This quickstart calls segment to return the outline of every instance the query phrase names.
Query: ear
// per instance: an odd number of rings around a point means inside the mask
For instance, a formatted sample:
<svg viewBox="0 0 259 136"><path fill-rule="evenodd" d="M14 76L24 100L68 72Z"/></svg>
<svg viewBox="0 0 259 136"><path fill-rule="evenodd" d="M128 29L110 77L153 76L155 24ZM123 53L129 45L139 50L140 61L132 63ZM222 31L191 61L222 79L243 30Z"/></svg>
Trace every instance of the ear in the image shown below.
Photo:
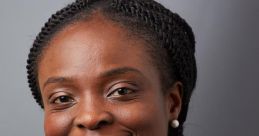
<svg viewBox="0 0 259 136"><path fill-rule="evenodd" d="M182 100L182 96L183 86L181 82L175 82L169 89L169 91L168 89L166 94L167 102L167 109L168 117L169 121L177 119L179 115L181 110Z"/></svg>

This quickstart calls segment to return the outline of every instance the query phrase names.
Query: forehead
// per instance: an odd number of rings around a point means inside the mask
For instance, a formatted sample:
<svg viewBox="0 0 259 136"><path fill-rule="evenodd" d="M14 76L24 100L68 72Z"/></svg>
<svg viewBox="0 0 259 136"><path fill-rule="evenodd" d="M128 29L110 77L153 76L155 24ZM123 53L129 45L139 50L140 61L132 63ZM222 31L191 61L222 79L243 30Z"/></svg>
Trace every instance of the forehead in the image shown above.
<svg viewBox="0 0 259 136"><path fill-rule="evenodd" d="M147 52L145 47L145 43L140 39L133 38L128 35L126 30L116 24L101 17L94 17L96 18L86 21L82 21L74 23L66 27L61 31L56 34L49 43L48 48L46 48L42 56L41 60L39 64L39 68L38 72L40 85L48 78L51 76L70 75L94 75L94 73L99 73L107 69L118 67L133 67L141 71L148 72L145 74L150 74L150 68L153 67L149 60L150 58Z"/></svg>
<svg viewBox="0 0 259 136"><path fill-rule="evenodd" d="M76 46L83 45L81 46L87 48L88 51L98 50L107 51L109 48L109 52L112 52L114 50L120 50L126 52L127 45L134 46L139 46L133 48L143 49L143 51L148 48L144 47L148 44L144 39L137 35L132 33L125 27L108 19L99 13L94 13L91 18L86 20L76 21L66 26L54 35L45 49L50 48L54 49L61 48L63 49L68 48L73 48Z"/></svg>

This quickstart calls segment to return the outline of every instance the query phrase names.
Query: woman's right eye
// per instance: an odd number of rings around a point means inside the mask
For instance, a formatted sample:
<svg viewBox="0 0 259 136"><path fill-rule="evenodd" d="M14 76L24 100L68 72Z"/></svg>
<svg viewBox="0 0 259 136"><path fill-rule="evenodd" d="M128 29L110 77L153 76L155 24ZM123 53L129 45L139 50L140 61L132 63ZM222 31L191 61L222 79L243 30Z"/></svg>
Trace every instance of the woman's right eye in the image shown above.
<svg viewBox="0 0 259 136"><path fill-rule="evenodd" d="M63 96L59 96L55 98L52 102L54 104L68 104L76 102L75 101L72 97L65 95L61 95Z"/></svg>

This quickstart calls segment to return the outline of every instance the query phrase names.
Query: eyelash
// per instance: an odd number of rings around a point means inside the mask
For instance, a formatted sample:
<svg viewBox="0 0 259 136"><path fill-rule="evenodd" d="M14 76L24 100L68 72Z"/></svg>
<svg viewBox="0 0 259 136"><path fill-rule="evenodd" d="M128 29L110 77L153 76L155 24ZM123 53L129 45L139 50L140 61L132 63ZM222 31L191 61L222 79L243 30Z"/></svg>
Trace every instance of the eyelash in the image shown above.
<svg viewBox="0 0 259 136"><path fill-rule="evenodd" d="M137 84L129 82L120 82L122 83L117 83L110 88L109 90L110 90L107 96L109 99L121 101L126 101L132 99L133 99L133 94L138 91L138 89Z"/></svg>
<svg viewBox="0 0 259 136"><path fill-rule="evenodd" d="M63 95L59 96L52 100L51 103L56 104L64 104L73 103L75 101L71 96L67 95ZM62 102L62 99L66 101L64 102ZM57 102L58 101L60 102Z"/></svg>
<svg viewBox="0 0 259 136"><path fill-rule="evenodd" d="M113 91L109 94L108 93L108 97L112 97L112 94L113 96L114 94L113 98L116 98L124 96L128 94L134 93L134 90L126 87L120 87L122 88L118 88ZM122 92L121 93L123 94L120 94L120 91L124 91ZM125 89L127 91L125 94ZM116 94L117 92L118 94ZM114 95L115 93L116 95Z"/></svg>
<svg viewBox="0 0 259 136"><path fill-rule="evenodd" d="M60 111L64 110L74 105L75 103L76 105L76 99L69 93L65 93L67 92L59 91L61 92L57 92L53 94L49 97L49 105L50 107L53 112Z"/></svg>

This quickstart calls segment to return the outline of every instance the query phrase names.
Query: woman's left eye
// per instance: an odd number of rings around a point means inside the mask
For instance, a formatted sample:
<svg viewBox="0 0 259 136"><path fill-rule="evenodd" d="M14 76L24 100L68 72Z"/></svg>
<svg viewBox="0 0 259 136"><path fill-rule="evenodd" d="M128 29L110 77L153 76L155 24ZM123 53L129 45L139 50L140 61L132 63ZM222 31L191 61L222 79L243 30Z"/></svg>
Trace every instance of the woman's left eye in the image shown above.
<svg viewBox="0 0 259 136"><path fill-rule="evenodd" d="M132 89L126 88L119 88L117 89L107 96L112 97L120 97L125 95L130 94L134 92Z"/></svg>

